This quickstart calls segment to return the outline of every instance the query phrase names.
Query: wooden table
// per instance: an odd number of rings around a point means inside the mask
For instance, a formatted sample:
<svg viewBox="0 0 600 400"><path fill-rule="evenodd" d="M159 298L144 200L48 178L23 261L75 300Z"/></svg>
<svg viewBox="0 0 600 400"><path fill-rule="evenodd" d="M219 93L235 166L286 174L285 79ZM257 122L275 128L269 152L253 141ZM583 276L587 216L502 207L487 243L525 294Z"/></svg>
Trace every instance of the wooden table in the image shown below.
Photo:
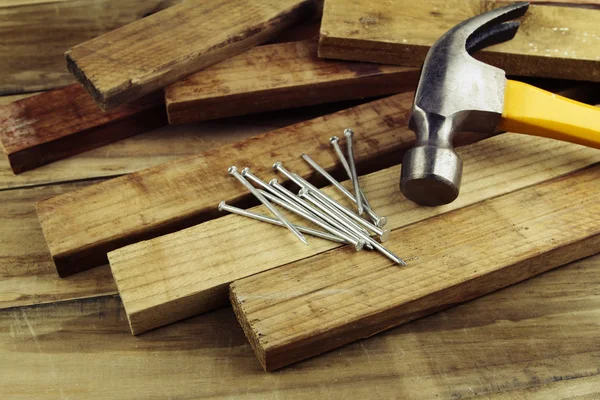
<svg viewBox="0 0 600 400"><path fill-rule="evenodd" d="M32 205L35 201L99 181L241 139L294 122L330 112L336 107L323 106L297 111L159 129L14 177L5 158L0 158L0 399L75 399L308 398L538 399L559 398L600 399L600 256L588 258L508 288L273 373L264 374L229 307L135 337L131 333L107 265L64 279L57 278ZM16 8L0 9L0 17L10 11L13 19ZM19 86L41 87L33 79ZM27 68L36 72L37 58ZM70 1L61 1L58 13ZM22 0L28 10L34 3ZM14 98L4 97L0 99L4 104Z"/></svg>

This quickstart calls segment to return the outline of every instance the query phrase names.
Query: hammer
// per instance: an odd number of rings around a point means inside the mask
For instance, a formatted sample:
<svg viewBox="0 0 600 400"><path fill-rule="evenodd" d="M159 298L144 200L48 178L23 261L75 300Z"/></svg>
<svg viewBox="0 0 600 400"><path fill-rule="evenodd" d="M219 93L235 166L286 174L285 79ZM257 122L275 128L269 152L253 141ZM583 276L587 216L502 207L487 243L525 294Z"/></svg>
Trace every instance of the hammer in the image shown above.
<svg viewBox="0 0 600 400"><path fill-rule="evenodd" d="M546 137L584 145L600 149L600 108L577 102L520 82L507 80L504 71L474 59L471 54L485 47L512 39L519 28L519 21L511 21L526 14L529 2L519 2L478 15L459 24L438 39L430 49L423 65L408 127L416 133L416 145L404 156L400 184L401 192L409 199L422 205L433 206L447 204L456 199L459 193L462 173L462 161L453 148L452 141L456 132L467 131L490 134L500 130Z"/></svg>

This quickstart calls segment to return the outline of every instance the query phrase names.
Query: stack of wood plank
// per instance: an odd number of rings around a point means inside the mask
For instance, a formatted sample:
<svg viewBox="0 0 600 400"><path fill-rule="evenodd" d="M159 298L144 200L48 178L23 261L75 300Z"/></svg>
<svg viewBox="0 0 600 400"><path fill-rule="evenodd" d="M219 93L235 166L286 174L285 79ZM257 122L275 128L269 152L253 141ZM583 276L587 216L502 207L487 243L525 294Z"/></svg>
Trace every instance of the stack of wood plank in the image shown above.
<svg viewBox="0 0 600 400"><path fill-rule="evenodd" d="M110 263L110 271L98 272L98 284L108 292L118 290L134 335L230 304L264 370L279 368L496 290L600 251L600 151L569 144L509 133L488 137L466 133L454 139L465 165L461 197L452 204L436 208L423 208L405 199L397 189L402 156L416 141L407 124L421 64L431 44L454 24L491 8L487 2L409 1L312 0L191 0L170 2L168 8L76 45L66 53L66 66L78 83L57 77L55 89L0 107L0 142L14 172L19 173L156 128L335 102L338 111L92 185L75 185L64 193L43 193L36 204L37 215L58 275L63 278ZM236 163L263 175L278 160L343 203L334 188L328 187L297 156L305 151L338 179L344 174L328 144L329 137L350 127L357 133L355 155L362 185L374 208L387 216L392 234L388 247L409 262L405 268L365 251L357 254L346 246L314 238L307 248L276 227L234 216L221 216L216 208L220 200L259 212L265 211L227 175L227 167ZM600 10L540 5L531 7L515 39L478 53L479 58L517 76L582 80L600 83Z"/></svg>

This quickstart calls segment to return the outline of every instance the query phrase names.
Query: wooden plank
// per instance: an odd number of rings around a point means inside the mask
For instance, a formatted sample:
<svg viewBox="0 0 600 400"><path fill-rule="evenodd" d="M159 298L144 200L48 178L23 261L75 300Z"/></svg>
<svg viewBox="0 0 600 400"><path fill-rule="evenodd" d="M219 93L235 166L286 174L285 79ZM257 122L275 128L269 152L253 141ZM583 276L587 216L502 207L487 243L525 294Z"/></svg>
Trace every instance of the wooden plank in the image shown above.
<svg viewBox="0 0 600 400"><path fill-rule="evenodd" d="M0 146L6 155L12 170L16 174L113 142L166 125L167 118L161 93L152 94L131 104L124 105L107 112L102 112L79 84L75 84L20 100L0 108Z"/></svg>
<svg viewBox="0 0 600 400"><path fill-rule="evenodd" d="M259 134L330 113L343 108L348 105L336 103L334 104L280 111L273 113L225 119L217 121L175 126L167 126L91 150L18 175L13 174L5 155L0 150L0 189L16 188L79 180L113 177L137 171L170 161L197 154L217 147L246 139Z"/></svg>
<svg viewBox="0 0 600 400"><path fill-rule="evenodd" d="M382 257L377 258L366 252L355 254L339 249L293 263L235 282L231 286L231 299L234 310L263 368L269 370L282 367L490 292L600 251L600 164L551 181L539 184L394 231L386 245L392 251L407 258L410 266L402 268L392 264Z"/></svg>
<svg viewBox="0 0 600 400"><path fill-rule="evenodd" d="M327 0L324 9L319 47L319 57L375 62L417 67L421 65L431 45L448 30L463 20L496 7L494 2L476 0L462 1L430 0L416 3L408 0L392 2L377 0L366 2L358 0ZM600 27L597 23L600 18L600 10L594 10L546 6L531 6L516 36L512 40L477 53L475 57L503 69L509 74L595 81L600 81Z"/></svg>
<svg viewBox="0 0 600 400"><path fill-rule="evenodd" d="M163 325L226 305L228 287L231 282L340 247L337 243L309 238L310 246L305 246L291 235L282 234L282 229L231 214L178 232L128 246L109 253L110 265L129 319L132 333L138 334ZM388 217L387 229L396 229L557 177L589 166L600 161L600 151L575 145L515 134L506 134L458 149L465 163L461 197L450 205L436 208L421 207L403 198L398 191L398 165L363 177L361 185L368 194L370 203L382 215ZM261 205L255 208L256 213L269 214ZM353 249L346 245L343 254L353 253ZM369 253L371 258L380 259L380 255ZM334 195L336 191L327 187L328 194Z"/></svg>
<svg viewBox="0 0 600 400"><path fill-rule="evenodd" d="M94 99L104 109L111 108L158 90L192 73L244 51L275 36L285 28L316 15L319 0L263 0L250 2L242 0L189 0L76 46L66 53L68 70L81 82Z"/></svg>
<svg viewBox="0 0 600 400"><path fill-rule="evenodd" d="M351 108L329 115L294 125L243 141L179 160L43 201L37 204L38 215L51 253L61 276L106 263L106 253L119 247L197 224L217 215L216 206L222 199L237 205L251 198L227 175L227 168L233 163L250 166L259 174L269 171L274 161L281 161L308 178L313 172L298 156L298 138L302 138L302 150L314 155L316 161L329 170L340 172L335 155L322 150L330 136L350 126L361 127L357 131L363 139L356 146L357 163L364 173L397 163L401 158L404 150L414 144L414 135L406 126L412 102L413 93L404 93ZM458 143L481 140L483 135L459 135Z"/></svg>
<svg viewBox="0 0 600 400"><path fill-rule="evenodd" d="M0 5L0 35L2 42L0 49L0 94L6 94L46 90L64 86L74 82L65 65L64 54L70 47L132 22L180 1L178 0L151 0L147 1L127 0L66 0L44 1L20 0L3 0Z"/></svg>
<svg viewBox="0 0 600 400"><path fill-rule="evenodd" d="M20 306L104 295L116 293L116 287L109 268L105 266L65 279L57 277L55 268L45 242L35 211L34 202L38 200L84 187L93 182L80 182L17 190L0 191L0 282L0 309Z"/></svg>
<svg viewBox="0 0 600 400"><path fill-rule="evenodd" d="M313 41L300 41L256 47L172 84L165 89L165 101L170 124L176 124L200 121L247 114L360 98L386 95L416 89L419 73L419 69L363 63L320 60L317 56L317 43Z"/></svg>
<svg viewBox="0 0 600 400"><path fill-rule="evenodd" d="M173 398L260 399L270 398L317 399L332 397L347 398L465 399L470 398L537 398L559 398L597 393L600 319L600 257L596 256L567 266L445 311L424 318L271 374L265 374L259 366L231 310L223 309L136 337L131 336L123 310L117 296L0 311L0 397L7 399L56 398L116 399L169 397ZM109 386L98 375L111 378ZM569 385L572 391L558 389Z"/></svg>

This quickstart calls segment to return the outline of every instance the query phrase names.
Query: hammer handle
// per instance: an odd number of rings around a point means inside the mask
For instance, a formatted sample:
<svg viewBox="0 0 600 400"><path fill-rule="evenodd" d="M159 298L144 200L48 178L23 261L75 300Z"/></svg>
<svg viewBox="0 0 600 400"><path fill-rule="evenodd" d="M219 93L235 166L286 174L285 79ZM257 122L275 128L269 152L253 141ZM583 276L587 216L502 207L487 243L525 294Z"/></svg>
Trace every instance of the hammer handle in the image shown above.
<svg viewBox="0 0 600 400"><path fill-rule="evenodd" d="M600 149L600 108L592 106L569 99L518 81L508 80L505 91L504 110L499 128L506 131L550 138Z"/></svg>

